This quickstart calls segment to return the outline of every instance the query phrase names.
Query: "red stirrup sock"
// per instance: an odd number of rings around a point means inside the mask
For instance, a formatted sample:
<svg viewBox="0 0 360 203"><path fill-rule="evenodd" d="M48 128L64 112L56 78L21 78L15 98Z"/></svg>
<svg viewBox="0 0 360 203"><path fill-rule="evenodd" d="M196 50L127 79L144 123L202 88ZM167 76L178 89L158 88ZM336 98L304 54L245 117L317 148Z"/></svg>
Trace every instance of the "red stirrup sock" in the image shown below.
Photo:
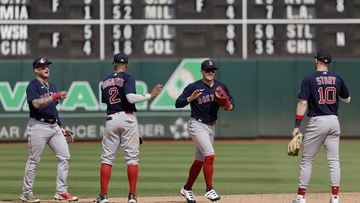
<svg viewBox="0 0 360 203"><path fill-rule="evenodd" d="M339 193L339 186L332 186L332 195L337 196Z"/></svg>
<svg viewBox="0 0 360 203"><path fill-rule="evenodd" d="M102 164L101 165L100 176L101 192L100 194L102 195L106 195L108 190L108 185L111 177L112 167L113 166L104 163Z"/></svg>
<svg viewBox="0 0 360 203"><path fill-rule="evenodd" d="M184 189L189 190L191 189L201 170L203 165L203 161L195 160L194 161L189 171L189 173L187 181L185 185L184 184Z"/></svg>
<svg viewBox="0 0 360 203"><path fill-rule="evenodd" d="M127 172L129 187L129 194L136 195L136 189L138 174L138 165L136 164L132 164L127 166Z"/></svg>
<svg viewBox="0 0 360 203"><path fill-rule="evenodd" d="M298 195L300 195L305 196L306 190L307 189L302 188L298 188Z"/></svg>
<svg viewBox="0 0 360 203"><path fill-rule="evenodd" d="M213 166L215 156L213 155L209 155L211 156L206 156L204 162L203 169L206 185L206 191L208 191L212 189L212 180L214 171L214 167Z"/></svg>

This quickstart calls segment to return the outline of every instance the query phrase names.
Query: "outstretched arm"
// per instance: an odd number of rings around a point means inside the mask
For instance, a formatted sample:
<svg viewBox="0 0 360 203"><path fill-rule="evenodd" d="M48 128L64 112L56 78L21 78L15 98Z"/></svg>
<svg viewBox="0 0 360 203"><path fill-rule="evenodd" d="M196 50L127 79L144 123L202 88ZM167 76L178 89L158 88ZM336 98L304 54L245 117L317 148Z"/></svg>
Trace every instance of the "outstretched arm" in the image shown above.
<svg viewBox="0 0 360 203"><path fill-rule="evenodd" d="M160 93L162 89L162 85L158 84L152 89L151 93L148 93L143 95L132 93L130 93L126 94L126 97L129 102L129 103L133 103L142 102L150 99L156 97Z"/></svg>

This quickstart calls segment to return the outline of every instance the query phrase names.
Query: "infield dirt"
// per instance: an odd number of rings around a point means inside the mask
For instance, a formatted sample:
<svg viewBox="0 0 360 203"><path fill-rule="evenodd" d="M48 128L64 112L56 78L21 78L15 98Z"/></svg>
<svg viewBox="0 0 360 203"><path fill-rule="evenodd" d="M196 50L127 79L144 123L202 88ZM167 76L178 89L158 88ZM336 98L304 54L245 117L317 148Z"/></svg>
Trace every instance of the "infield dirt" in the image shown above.
<svg viewBox="0 0 360 203"><path fill-rule="evenodd" d="M223 195L219 203L288 203L296 194L253 194L251 195ZM185 199L181 196L163 196L159 197L138 197L138 203L186 203ZM306 195L307 203L329 203L329 194L325 193L319 193L311 194L312 193ZM341 193L340 199L342 203L359 203L360 193ZM110 198L110 203L127 203L127 198ZM197 203L211 203L206 198L201 196L196 196ZM94 199L88 198L86 199L80 199L79 203L92 203ZM41 203L59 203L59 202L51 200L45 200ZM8 201L4 202L0 201L0 203L8 203ZM66 201L61 201L64 203Z"/></svg>

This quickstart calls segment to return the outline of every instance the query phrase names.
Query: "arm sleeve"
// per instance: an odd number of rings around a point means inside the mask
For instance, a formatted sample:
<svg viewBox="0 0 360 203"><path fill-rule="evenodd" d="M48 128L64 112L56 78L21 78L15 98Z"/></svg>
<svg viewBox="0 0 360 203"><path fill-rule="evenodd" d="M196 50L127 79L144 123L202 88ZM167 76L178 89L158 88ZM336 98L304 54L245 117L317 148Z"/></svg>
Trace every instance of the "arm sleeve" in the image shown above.
<svg viewBox="0 0 360 203"><path fill-rule="evenodd" d="M176 108L180 108L184 107L188 104L190 103L187 101L187 97L189 97L192 93L190 86L187 86L184 90L182 94L176 99L175 106Z"/></svg>
<svg viewBox="0 0 360 203"><path fill-rule="evenodd" d="M36 89L35 84L34 86L32 82L27 88L26 92L27 98L27 102L32 105L33 104L31 104L33 100L40 98L40 94L39 93Z"/></svg>
<svg viewBox="0 0 360 203"><path fill-rule="evenodd" d="M340 78L341 84L340 92L339 94L340 98L347 100L348 99L349 101L347 102L343 100L344 102L349 103L350 101L350 93L345 83L342 78Z"/></svg>
<svg viewBox="0 0 360 203"><path fill-rule="evenodd" d="M151 95L148 93L143 95L132 93L128 93L127 95L126 93L126 97L128 101L128 102L133 104L139 102L141 102L151 99Z"/></svg>
<svg viewBox="0 0 360 203"><path fill-rule="evenodd" d="M103 103L107 103L105 91L106 90L101 87L101 102Z"/></svg>
<svg viewBox="0 0 360 203"><path fill-rule="evenodd" d="M348 103L350 103L351 99L350 95L349 97L345 98L340 98L343 102Z"/></svg>
<svg viewBox="0 0 360 203"><path fill-rule="evenodd" d="M128 93L132 93L136 94L136 87L135 78L129 75L128 74L125 80L124 87L124 91L125 95L130 94Z"/></svg>

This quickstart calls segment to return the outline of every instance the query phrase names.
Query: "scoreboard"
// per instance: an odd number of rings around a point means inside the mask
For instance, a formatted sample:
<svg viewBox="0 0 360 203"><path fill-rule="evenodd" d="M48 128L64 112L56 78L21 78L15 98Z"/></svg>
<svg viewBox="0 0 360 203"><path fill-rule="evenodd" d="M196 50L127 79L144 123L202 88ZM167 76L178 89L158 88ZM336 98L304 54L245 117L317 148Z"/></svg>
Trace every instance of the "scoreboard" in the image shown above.
<svg viewBox="0 0 360 203"><path fill-rule="evenodd" d="M0 59L32 59L38 56L45 56L50 58L77 59L112 59L113 55L120 52L127 54L134 58L167 58L220 57L244 59L262 57L275 57L279 58L312 56L319 49L328 49L337 57L354 58L360 56L360 0L0 0Z"/></svg>

